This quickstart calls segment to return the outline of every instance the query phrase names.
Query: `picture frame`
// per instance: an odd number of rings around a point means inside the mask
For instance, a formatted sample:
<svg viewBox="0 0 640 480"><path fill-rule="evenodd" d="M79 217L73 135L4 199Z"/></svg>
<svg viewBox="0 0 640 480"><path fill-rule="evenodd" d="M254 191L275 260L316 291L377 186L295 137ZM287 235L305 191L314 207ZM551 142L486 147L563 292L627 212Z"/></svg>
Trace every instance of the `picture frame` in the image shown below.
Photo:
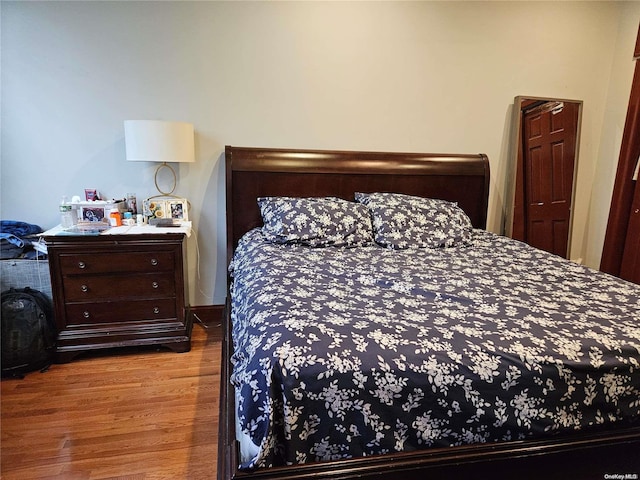
<svg viewBox="0 0 640 480"><path fill-rule="evenodd" d="M153 218L161 219L162 218L167 218L166 211L166 200L150 198L143 201L143 212L144 216L150 219Z"/></svg>
<svg viewBox="0 0 640 480"><path fill-rule="evenodd" d="M155 219L173 219L179 221L188 221L188 201L184 198L156 198L152 197L143 201L143 214L148 220Z"/></svg>
<svg viewBox="0 0 640 480"><path fill-rule="evenodd" d="M106 222L105 215L105 207L101 206L81 206L81 221L88 222Z"/></svg>
<svg viewBox="0 0 640 480"><path fill-rule="evenodd" d="M77 204L77 208L78 220L83 223L100 222L109 223L109 216L111 211L115 209L120 212L125 211L125 202L121 201L110 202L98 201L92 201L90 202L81 202Z"/></svg>
<svg viewBox="0 0 640 480"><path fill-rule="evenodd" d="M184 221L188 221L188 205L186 199L179 199L175 200L168 201L168 213L172 219L177 220Z"/></svg>

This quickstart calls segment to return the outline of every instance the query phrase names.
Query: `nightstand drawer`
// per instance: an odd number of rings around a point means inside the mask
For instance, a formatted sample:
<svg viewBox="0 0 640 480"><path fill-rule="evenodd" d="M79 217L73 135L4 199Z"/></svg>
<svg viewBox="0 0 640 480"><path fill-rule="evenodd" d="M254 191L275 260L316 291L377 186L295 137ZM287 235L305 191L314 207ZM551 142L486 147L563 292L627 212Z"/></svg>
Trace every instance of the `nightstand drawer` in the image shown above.
<svg viewBox="0 0 640 480"><path fill-rule="evenodd" d="M59 259L62 275L81 275L103 273L140 272L165 271L170 272L175 270L176 266L174 254L170 251L155 252L151 251L140 251L142 252L83 253L61 254Z"/></svg>
<svg viewBox="0 0 640 480"><path fill-rule="evenodd" d="M65 305L66 321L68 327L92 324L119 323L148 320L176 320L176 305L174 297L164 299L111 302L77 303Z"/></svg>
<svg viewBox="0 0 640 480"><path fill-rule="evenodd" d="M66 302L113 300L117 299L174 297L176 293L175 276L169 271L168 273L136 274L109 276L98 276L92 275L64 277L63 282Z"/></svg>

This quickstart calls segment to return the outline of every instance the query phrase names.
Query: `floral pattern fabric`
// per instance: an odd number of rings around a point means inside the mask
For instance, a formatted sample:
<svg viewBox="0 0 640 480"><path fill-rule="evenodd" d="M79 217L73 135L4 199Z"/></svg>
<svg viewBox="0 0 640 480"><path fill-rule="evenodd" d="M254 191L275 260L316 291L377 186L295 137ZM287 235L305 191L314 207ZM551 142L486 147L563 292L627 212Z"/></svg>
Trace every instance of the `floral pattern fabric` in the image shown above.
<svg viewBox="0 0 640 480"><path fill-rule="evenodd" d="M394 249L450 247L468 242L471 237L472 225L470 220L463 210L454 203L443 200L426 198L394 193L355 193L356 201L364 204L370 209L373 219L373 225L375 233L375 241L381 245Z"/></svg>
<svg viewBox="0 0 640 480"><path fill-rule="evenodd" d="M232 276L233 369L231 379L239 396L237 416L241 431L258 447L255 456L242 459L241 469L337 459L437 447L541 437L575 431L640 424L640 287L497 235L474 229L468 244L453 248L393 250L372 244L356 248L310 248L295 244L271 244L258 228L242 237L230 268Z"/></svg>
<svg viewBox="0 0 640 480"><path fill-rule="evenodd" d="M370 214L365 206L334 197L313 197L309 198L287 197L261 197L258 202L263 220L263 231L266 238L270 241L277 243L298 243L314 247L339 246L355 246L364 245L373 241Z"/></svg>

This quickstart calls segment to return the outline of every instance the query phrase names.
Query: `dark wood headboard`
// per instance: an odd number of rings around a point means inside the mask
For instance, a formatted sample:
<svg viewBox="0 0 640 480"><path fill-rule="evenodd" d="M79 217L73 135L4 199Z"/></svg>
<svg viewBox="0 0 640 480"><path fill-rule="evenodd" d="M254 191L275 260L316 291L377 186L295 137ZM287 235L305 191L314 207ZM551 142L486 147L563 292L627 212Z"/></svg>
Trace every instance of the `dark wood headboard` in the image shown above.
<svg viewBox="0 0 640 480"><path fill-rule="evenodd" d="M301 197L332 196L353 200L355 192L393 192L454 201L468 214L475 228L486 228L489 186L489 164L487 156L482 154L475 155L308 150L233 147L228 145L225 150L226 164L227 251L229 260L240 237L249 230L262 224L260 213L256 200L260 196L296 196Z"/></svg>

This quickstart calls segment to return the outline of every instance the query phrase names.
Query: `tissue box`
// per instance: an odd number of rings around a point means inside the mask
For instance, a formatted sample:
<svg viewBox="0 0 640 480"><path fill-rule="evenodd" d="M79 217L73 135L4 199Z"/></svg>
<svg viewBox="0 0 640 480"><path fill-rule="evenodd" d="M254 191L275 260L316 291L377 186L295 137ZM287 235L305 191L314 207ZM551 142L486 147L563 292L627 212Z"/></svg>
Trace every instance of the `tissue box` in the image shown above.
<svg viewBox="0 0 640 480"><path fill-rule="evenodd" d="M76 204L78 208L78 217L80 221L93 222L102 222L109 223L109 214L111 210L115 209L121 212L126 211L126 203L123 199L122 201L112 202L103 201L83 202Z"/></svg>

